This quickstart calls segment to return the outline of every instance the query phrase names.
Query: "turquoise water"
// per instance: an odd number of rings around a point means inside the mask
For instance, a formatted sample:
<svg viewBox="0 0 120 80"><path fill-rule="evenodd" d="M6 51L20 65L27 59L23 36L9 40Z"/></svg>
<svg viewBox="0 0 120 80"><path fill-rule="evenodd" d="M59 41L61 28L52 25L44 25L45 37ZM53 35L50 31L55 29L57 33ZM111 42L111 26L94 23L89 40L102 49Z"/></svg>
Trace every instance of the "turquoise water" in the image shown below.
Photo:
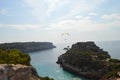
<svg viewBox="0 0 120 80"><path fill-rule="evenodd" d="M55 79L56 80L89 80L82 77L79 77L66 71L65 71L57 64L56 63L58 56L65 52L63 49L63 48L67 46L64 45L62 44L56 44L57 48L47 50L35 52L30 53L31 59L31 64L36 68L39 75L43 77L48 76ZM114 43L110 44L111 43L106 43L106 44L102 42L100 43L100 42L96 44L98 45L103 48L103 49L108 51L113 58L117 58L120 59L120 53L119 55L120 49L120 45Z"/></svg>

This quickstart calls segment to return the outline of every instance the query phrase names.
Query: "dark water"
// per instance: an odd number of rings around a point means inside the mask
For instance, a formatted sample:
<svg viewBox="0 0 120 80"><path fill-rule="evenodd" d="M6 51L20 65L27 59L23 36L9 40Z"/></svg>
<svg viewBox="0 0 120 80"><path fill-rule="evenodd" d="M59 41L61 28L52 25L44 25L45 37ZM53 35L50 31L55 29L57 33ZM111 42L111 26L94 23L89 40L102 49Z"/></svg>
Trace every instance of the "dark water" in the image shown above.
<svg viewBox="0 0 120 80"><path fill-rule="evenodd" d="M79 77L77 76L66 71L65 71L57 64L56 63L58 56L65 52L63 49L65 46L66 48L66 44L54 44L58 47L53 49L43 51L35 52L30 53L31 59L32 59L31 61L32 65L36 68L39 75L43 77L46 76L48 76L54 78L56 80L89 80L81 77ZM120 49L120 45L117 44L119 43L112 42L114 43L100 42L96 42L96 44L105 50L108 51L113 58L117 58L120 59L120 53L119 55Z"/></svg>

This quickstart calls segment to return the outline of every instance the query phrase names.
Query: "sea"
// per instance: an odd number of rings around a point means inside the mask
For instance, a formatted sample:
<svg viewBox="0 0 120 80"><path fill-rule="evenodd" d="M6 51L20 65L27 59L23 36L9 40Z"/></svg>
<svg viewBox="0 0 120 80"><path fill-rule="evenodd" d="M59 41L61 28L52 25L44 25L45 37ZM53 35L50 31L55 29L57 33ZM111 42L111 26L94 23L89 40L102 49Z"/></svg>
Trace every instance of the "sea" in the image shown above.
<svg viewBox="0 0 120 80"><path fill-rule="evenodd" d="M50 78L54 78L54 80L90 80L88 79L87 79L81 76L76 76L78 75L73 74L62 69L63 68L59 66L61 65L56 64L56 62L58 58L61 54L65 53L65 50L63 50L65 47L73 45L69 43L70 44L66 43L68 44L62 43L58 43L60 44L53 44L57 47L52 49L47 50L32 52L29 53L29 54L31 57L31 63L36 69L38 73L41 77L44 77L49 76ZM103 42L95 42L97 46L98 46L105 51L109 52L109 53L113 59L114 58L120 59L120 41L105 41Z"/></svg>

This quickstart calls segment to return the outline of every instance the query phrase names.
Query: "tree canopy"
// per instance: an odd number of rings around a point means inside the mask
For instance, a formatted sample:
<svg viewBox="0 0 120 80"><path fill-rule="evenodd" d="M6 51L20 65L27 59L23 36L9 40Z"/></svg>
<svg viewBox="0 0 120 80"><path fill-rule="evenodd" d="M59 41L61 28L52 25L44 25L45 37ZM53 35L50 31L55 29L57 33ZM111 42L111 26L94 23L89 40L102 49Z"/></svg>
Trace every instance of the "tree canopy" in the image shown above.
<svg viewBox="0 0 120 80"><path fill-rule="evenodd" d="M31 59L29 55L24 53L17 49L5 50L0 48L0 64L17 64L30 65L30 61Z"/></svg>

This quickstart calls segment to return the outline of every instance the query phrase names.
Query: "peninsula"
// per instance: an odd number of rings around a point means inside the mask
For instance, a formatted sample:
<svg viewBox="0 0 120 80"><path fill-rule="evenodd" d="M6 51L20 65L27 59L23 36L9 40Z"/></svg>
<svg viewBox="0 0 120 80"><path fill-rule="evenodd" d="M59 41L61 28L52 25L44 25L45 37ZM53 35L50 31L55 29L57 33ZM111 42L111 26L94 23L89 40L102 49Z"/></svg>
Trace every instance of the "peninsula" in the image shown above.
<svg viewBox="0 0 120 80"><path fill-rule="evenodd" d="M51 49L56 47L52 44L54 43L48 42L14 42L12 43L6 43L0 44L0 48L7 50L13 49L17 49L23 52L27 53L28 52L37 51Z"/></svg>
<svg viewBox="0 0 120 80"><path fill-rule="evenodd" d="M90 41L88 42L79 42L75 44L74 43L70 49L67 49L66 53L63 54L59 56L57 63L61 65L63 68L63 69L78 75L83 76L89 79L96 80L120 80L120 60L111 58L111 57L108 53L107 51L103 51L103 49L100 49L94 42Z"/></svg>

